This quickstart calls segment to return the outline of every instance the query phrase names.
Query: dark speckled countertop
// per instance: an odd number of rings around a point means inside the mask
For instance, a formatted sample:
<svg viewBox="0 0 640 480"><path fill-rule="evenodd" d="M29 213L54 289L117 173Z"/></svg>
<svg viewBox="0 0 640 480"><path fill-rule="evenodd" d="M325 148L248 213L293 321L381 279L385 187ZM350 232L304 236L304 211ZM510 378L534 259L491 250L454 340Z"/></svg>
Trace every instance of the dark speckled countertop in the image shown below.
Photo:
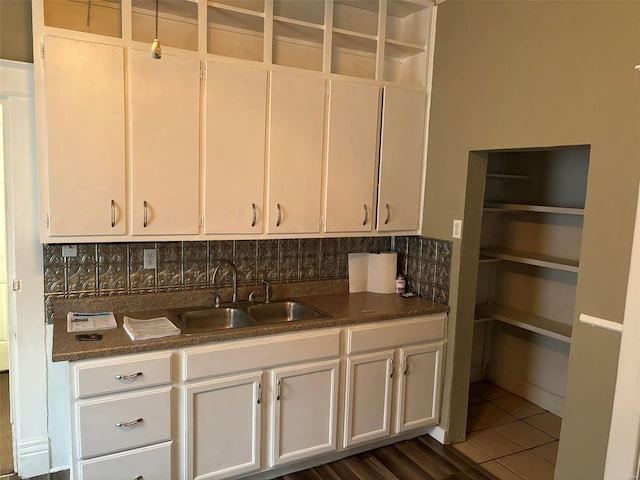
<svg viewBox="0 0 640 480"><path fill-rule="evenodd" d="M329 315L328 318L247 327L217 331L194 335L182 335L133 342L121 326L125 312L118 312L116 308L100 305L114 311L118 325L116 329L100 331L104 339L94 342L77 341L74 333L66 333L66 311L74 311L73 302L61 305L57 309L54 318L54 329L52 361L69 361L148 351L171 349L222 341L312 329L340 326L436 313L447 312L450 307L417 297L407 298L392 294L356 293L323 293L313 295L289 295ZM167 305L162 306L154 304L155 309L125 311L127 315L134 318L152 318L160 316L170 317L166 311ZM75 311L87 311L87 308L77 308Z"/></svg>

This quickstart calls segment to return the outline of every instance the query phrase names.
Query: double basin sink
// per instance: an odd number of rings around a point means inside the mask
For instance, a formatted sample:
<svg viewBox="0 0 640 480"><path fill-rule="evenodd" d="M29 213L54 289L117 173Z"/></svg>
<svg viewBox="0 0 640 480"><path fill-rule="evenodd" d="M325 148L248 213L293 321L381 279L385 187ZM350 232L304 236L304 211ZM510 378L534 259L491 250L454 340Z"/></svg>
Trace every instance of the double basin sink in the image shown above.
<svg viewBox="0 0 640 480"><path fill-rule="evenodd" d="M274 324L295 321L325 318L330 316L295 299L288 299L263 303L235 304L229 306L221 306L216 308L206 307L197 307L174 309L169 309L174 321L184 334L195 334L221 330Z"/></svg>

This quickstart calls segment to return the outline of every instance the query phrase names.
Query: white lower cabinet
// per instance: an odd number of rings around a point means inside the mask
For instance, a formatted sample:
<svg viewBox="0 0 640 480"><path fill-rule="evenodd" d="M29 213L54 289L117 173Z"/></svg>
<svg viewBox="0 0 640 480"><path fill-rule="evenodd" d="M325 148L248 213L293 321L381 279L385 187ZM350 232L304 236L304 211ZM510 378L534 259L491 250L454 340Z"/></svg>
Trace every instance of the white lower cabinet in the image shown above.
<svg viewBox="0 0 640 480"><path fill-rule="evenodd" d="M350 447L422 427L437 424L440 404L442 360L445 314L383 322L348 328L347 345L344 429L344 447Z"/></svg>
<svg viewBox="0 0 640 480"><path fill-rule="evenodd" d="M298 462L331 459L330 454L387 439L407 431L425 432L421 428L438 423L443 348L446 314L438 314L338 328L330 328L212 343L170 351L118 356L70 363L74 480L104 480L117 478L190 480L239 478Z"/></svg>
<svg viewBox="0 0 640 480"><path fill-rule="evenodd" d="M272 467L336 450L336 431L337 419L339 359L327 361L279 368L271 372L272 395L270 408L272 421L269 466Z"/></svg>
<svg viewBox="0 0 640 480"><path fill-rule="evenodd" d="M212 479L227 478L256 471L261 468L261 424L263 371L244 374L203 381L187 385L184 390L186 413L186 434L184 443L186 462L185 478L194 479Z"/></svg>

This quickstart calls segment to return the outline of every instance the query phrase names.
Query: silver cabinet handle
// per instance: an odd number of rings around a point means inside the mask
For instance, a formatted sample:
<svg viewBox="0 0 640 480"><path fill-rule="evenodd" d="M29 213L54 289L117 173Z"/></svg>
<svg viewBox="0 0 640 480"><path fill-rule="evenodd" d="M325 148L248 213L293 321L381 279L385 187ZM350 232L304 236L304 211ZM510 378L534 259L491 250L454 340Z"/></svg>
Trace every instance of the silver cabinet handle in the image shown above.
<svg viewBox="0 0 640 480"><path fill-rule="evenodd" d="M281 382L279 378L277 381L277 391L276 400L278 400L279 401L281 397Z"/></svg>
<svg viewBox="0 0 640 480"><path fill-rule="evenodd" d="M143 227L146 228L148 224L148 206L147 201L143 201Z"/></svg>
<svg viewBox="0 0 640 480"><path fill-rule="evenodd" d="M390 363L391 367L390 378L393 378L395 370L394 360L392 359L391 358Z"/></svg>
<svg viewBox="0 0 640 480"><path fill-rule="evenodd" d="M408 358L406 357L404 357L403 362L404 366L403 371L403 375L407 375L408 371Z"/></svg>
<svg viewBox="0 0 640 480"><path fill-rule="evenodd" d="M144 480L144 477L141 475L139 475L132 480Z"/></svg>
<svg viewBox="0 0 640 480"><path fill-rule="evenodd" d="M258 391L257 404L261 404L262 398L262 387L260 382L258 382Z"/></svg>
<svg viewBox="0 0 640 480"><path fill-rule="evenodd" d="M281 207L279 203L277 203L277 209L278 211L276 223L276 227L279 227L281 223L282 216L282 212Z"/></svg>
<svg viewBox="0 0 640 480"><path fill-rule="evenodd" d="M387 212L386 218L384 222L385 225L389 223L391 214L390 209L390 207L388 203L386 204L385 204Z"/></svg>
<svg viewBox="0 0 640 480"><path fill-rule="evenodd" d="M141 372L135 372L137 373L126 375L116 375L114 378L117 380L124 380L126 381L131 380L135 380L143 375L143 373Z"/></svg>
<svg viewBox="0 0 640 480"><path fill-rule="evenodd" d="M251 204L252 208L252 220L251 227L255 227L257 219L257 212L255 203L253 203Z"/></svg>
<svg viewBox="0 0 640 480"><path fill-rule="evenodd" d="M116 427L121 428L125 428L132 427L138 424L143 422L143 418L136 418L138 419L132 421L126 422L119 422L115 424Z"/></svg>
<svg viewBox="0 0 640 480"><path fill-rule="evenodd" d="M116 216L115 206L115 202L112 198L111 203L111 227L114 228L116 219L115 214Z"/></svg>
<svg viewBox="0 0 640 480"><path fill-rule="evenodd" d="M364 227L367 223L368 219L368 209L366 204L363 204L364 210L364 219L362 224Z"/></svg>

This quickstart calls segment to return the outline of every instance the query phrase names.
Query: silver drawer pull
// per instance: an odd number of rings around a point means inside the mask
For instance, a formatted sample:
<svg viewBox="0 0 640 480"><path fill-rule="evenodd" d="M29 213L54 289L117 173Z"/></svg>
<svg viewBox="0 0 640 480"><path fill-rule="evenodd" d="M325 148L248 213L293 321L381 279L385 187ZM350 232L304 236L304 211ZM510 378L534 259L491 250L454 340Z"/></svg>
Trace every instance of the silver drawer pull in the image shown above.
<svg viewBox="0 0 640 480"><path fill-rule="evenodd" d="M393 378L395 372L395 368L394 361L392 358L390 361L390 378Z"/></svg>
<svg viewBox="0 0 640 480"><path fill-rule="evenodd" d="M385 205L387 213L386 218L384 222L385 225L389 223L391 214L390 209L390 207L388 203L386 204Z"/></svg>
<svg viewBox="0 0 640 480"><path fill-rule="evenodd" d="M368 209L366 204L363 205L364 209L364 219L362 224L364 227L367 223L368 219Z"/></svg>
<svg viewBox="0 0 640 480"><path fill-rule="evenodd" d="M132 480L144 480L144 477L141 475L139 475Z"/></svg>
<svg viewBox="0 0 640 480"><path fill-rule="evenodd" d="M116 375L114 378L117 380L122 380L126 381L131 380L135 380L143 375L143 373L141 372L137 372L137 373L126 375Z"/></svg>
<svg viewBox="0 0 640 480"><path fill-rule="evenodd" d="M282 217L282 212L281 207L279 203L277 203L277 214L276 227L279 227L281 223Z"/></svg>
<svg viewBox="0 0 640 480"><path fill-rule="evenodd" d="M403 375L407 375L408 371L408 359L406 356L403 361L404 365L403 371Z"/></svg>
<svg viewBox="0 0 640 480"><path fill-rule="evenodd" d="M261 404L262 398L262 387L260 382L259 381L257 386L258 388L258 393L257 404Z"/></svg>
<svg viewBox="0 0 640 480"><path fill-rule="evenodd" d="M143 202L143 227L146 228L148 224L148 205L146 200L144 201Z"/></svg>
<svg viewBox="0 0 640 480"><path fill-rule="evenodd" d="M121 428L127 428L132 427L142 422L143 422L143 418L136 418L138 419L132 421L126 422L119 422L115 424L116 427Z"/></svg>
<svg viewBox="0 0 640 480"><path fill-rule="evenodd" d="M111 200L111 227L114 228L116 219L115 216L115 201L113 200Z"/></svg>
<svg viewBox="0 0 640 480"><path fill-rule="evenodd" d="M276 400L278 400L279 401L281 397L281 382L279 378L277 381L277 389Z"/></svg>

